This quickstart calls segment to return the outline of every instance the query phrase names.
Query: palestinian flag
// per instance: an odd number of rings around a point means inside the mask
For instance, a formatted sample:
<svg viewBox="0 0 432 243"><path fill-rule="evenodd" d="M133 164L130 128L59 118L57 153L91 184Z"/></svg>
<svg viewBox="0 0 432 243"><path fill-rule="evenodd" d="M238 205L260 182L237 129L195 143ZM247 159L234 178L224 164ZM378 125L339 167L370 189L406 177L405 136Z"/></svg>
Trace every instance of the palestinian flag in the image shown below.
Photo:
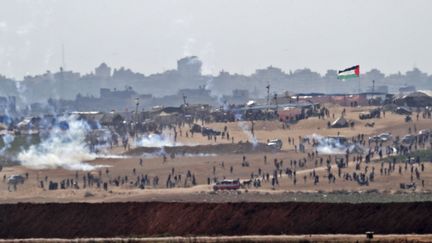
<svg viewBox="0 0 432 243"><path fill-rule="evenodd" d="M357 65L343 70L339 70L338 73L337 78L340 79L348 79L352 78L359 77L360 72L360 68L359 65Z"/></svg>

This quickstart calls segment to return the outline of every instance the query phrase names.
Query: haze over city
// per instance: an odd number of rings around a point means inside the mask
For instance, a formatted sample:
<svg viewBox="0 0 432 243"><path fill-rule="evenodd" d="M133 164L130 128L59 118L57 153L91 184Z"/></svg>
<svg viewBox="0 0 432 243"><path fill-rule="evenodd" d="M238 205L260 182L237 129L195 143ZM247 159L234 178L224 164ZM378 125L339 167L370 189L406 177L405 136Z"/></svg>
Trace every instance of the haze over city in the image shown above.
<svg viewBox="0 0 432 243"><path fill-rule="evenodd" d="M344 1L340 0L322 1L250 1L244 0L200 1L196 0L174 1L117 1L109 0L83 1L60 1L56 0L40 1L28 0L12 1L2 0L0 11L0 73L10 78L22 79L24 75L33 75L43 73L47 70L56 71L62 64L62 45L64 49L66 69L87 73L104 61L116 69L123 66L145 74L161 72L175 68L177 60L185 56L198 55L203 62L203 74L216 74L223 69L232 73L251 74L256 69L272 65L288 71L307 67L324 75L327 70L358 64L366 71L376 67L386 74L406 71L416 67L428 73L432 73L431 53L426 49L432 41L432 29L428 26L432 21L432 1L408 1L394 0L372 1Z"/></svg>

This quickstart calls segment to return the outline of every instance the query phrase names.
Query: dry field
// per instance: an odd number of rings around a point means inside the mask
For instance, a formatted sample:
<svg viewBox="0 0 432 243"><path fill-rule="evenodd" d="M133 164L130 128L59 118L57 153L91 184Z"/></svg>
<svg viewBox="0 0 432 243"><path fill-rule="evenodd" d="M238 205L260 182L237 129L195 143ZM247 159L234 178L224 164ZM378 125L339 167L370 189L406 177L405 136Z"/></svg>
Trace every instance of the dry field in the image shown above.
<svg viewBox="0 0 432 243"><path fill-rule="evenodd" d="M158 176L161 180L156 188L149 186L143 190L127 183L119 187L109 186L108 191L96 188L56 190L50 191L40 188L38 182L47 176L48 180L59 181L68 178L75 178L76 172L62 169L33 170L20 166L5 167L0 173L0 178L14 174L29 173L29 179L14 192L8 192L6 183L0 181L0 203L23 202L71 202L84 201L89 202L112 201L201 201L215 202L232 201L274 201L307 200L312 197L323 201L339 193L348 200L358 195L359 202L364 195L374 195L372 201L379 201L382 196L394 197L396 201L412 198L429 201L432 187L432 164L428 161L424 163L425 168L420 180L414 179L418 186L415 193L411 191L403 192L399 189L399 183L410 182L410 167L400 175L396 172L390 175L380 175L381 162L376 161L369 164L369 170L375 166L375 181L368 186L360 186L357 182L344 180L338 177L336 165L332 164L332 170L336 177L335 183L330 183L324 177L327 173L324 166L325 162L315 168L314 160L309 160L303 168L297 168L297 182L295 186L292 179L284 175L279 179L279 185L272 189L270 182L264 182L260 188L243 189L238 192L212 192L212 186L207 184L207 179L216 177L219 179L226 178L247 180L252 173L257 174L259 169L264 173L272 174L274 168L273 159L284 160L284 168L289 165L290 160L307 159L307 153L312 151L310 146L306 146L306 153L295 152L293 144L288 144L288 137L294 138L297 145L300 137L314 134L325 135L342 135L349 138L358 134L375 135L385 132L391 132L393 136L403 136L408 133L408 127L414 128L414 123L418 130L432 127L432 121L421 119L406 124L403 116L387 112L385 118L362 121L358 119L359 113L373 107L364 107L360 108L347 108L346 118L356 122L355 128L327 129L327 122L335 119L320 120L316 117L301 121L283 130L281 122L267 121L255 122L255 135L257 140L264 143L269 139L280 138L283 142L282 151L275 153L263 153L258 151L246 154L217 152L209 154L204 151L196 155L177 155L174 159L168 158L166 163L160 156L125 156L121 148L114 148L113 152L118 156L110 158L99 158L88 163L108 166L109 174L105 168L100 169L103 181L118 177L128 176L129 180L135 180L137 175L147 175L151 178ZM248 131L244 132L238 122L232 123L213 123L206 126L220 130L227 126L230 136L234 138L234 143L245 142L251 137ZM184 179L188 169L195 175L198 186L185 187L183 182L174 188L166 189L165 184L168 174L174 169L176 175L181 174ZM177 143L184 145L231 143L231 140L210 140L198 134L186 138L184 126L181 137L179 134ZM321 179L318 185L313 184L310 174L314 168ZM336 119L344 108L336 106L328 106ZM350 173L354 171L354 163L350 163L349 167L342 169L342 173ZM250 164L249 168L241 166L243 155ZM365 122L375 121L375 128L364 127ZM139 166L139 158L144 158L143 166ZM310 196L315 192L324 192L317 196ZM80 181L85 172L78 172ZM244 122L242 126L249 126L250 122ZM364 171L365 164L361 164L361 171ZM425 187L421 186L421 179L425 182ZM326 160L329 155L320 155ZM264 163L264 156L267 156L267 163ZM135 167L136 175L132 174ZM233 173L229 171L233 166Z"/></svg>

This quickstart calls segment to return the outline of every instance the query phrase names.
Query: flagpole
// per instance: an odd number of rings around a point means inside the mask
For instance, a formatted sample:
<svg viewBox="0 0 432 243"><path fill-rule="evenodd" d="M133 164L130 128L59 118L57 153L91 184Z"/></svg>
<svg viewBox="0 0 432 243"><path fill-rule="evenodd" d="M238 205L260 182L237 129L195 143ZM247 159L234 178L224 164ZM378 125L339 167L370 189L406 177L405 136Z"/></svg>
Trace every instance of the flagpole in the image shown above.
<svg viewBox="0 0 432 243"><path fill-rule="evenodd" d="M358 93L360 96L360 77L358 77Z"/></svg>

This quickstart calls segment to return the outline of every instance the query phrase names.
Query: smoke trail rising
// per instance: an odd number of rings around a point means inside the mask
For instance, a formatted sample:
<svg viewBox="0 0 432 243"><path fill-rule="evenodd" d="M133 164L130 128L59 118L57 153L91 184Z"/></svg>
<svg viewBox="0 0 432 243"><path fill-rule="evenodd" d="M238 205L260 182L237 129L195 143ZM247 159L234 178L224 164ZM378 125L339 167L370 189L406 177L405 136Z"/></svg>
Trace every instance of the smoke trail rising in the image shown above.
<svg viewBox="0 0 432 243"><path fill-rule="evenodd" d="M4 155L5 152L10 148L11 148L13 142L15 138L12 134L7 133L2 136L1 137L3 142L3 146L4 147L0 148L0 155Z"/></svg>
<svg viewBox="0 0 432 243"><path fill-rule="evenodd" d="M248 124L244 121L240 121L236 124L242 129L243 133L247 135L248 139L248 141L252 143L254 148L258 143L258 142L255 136L252 134L251 129Z"/></svg>

